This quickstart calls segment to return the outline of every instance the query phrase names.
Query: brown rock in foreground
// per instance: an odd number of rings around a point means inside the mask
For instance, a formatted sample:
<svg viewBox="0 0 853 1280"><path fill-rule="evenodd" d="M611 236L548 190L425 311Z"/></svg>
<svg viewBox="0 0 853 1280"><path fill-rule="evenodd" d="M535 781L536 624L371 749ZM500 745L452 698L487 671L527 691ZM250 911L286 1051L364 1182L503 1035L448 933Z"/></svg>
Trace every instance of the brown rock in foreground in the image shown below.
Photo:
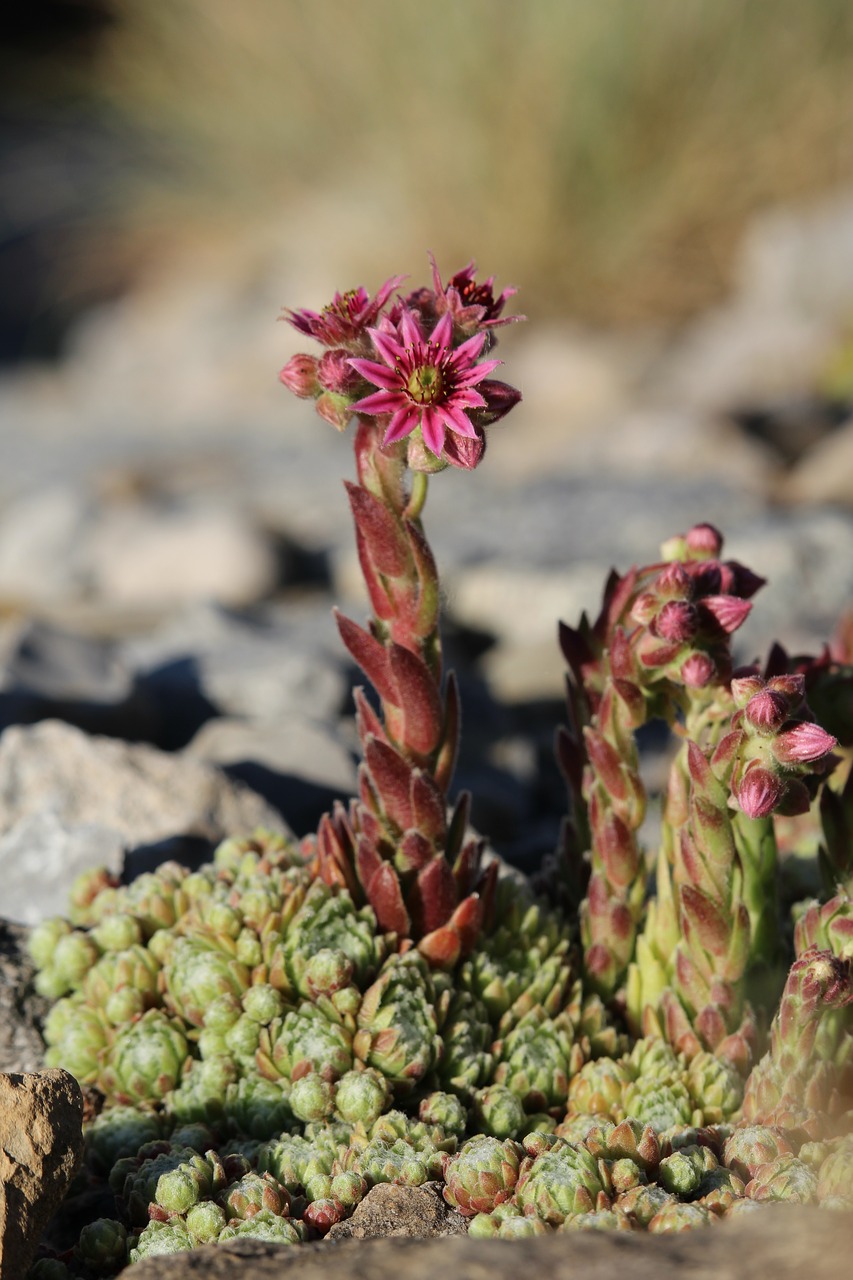
<svg viewBox="0 0 853 1280"><path fill-rule="evenodd" d="M853 1215L776 1204L737 1220L668 1237L626 1234L576 1233L519 1241L377 1239L297 1246L275 1246L245 1239L180 1255L150 1259L120 1273L123 1280L177 1280L203 1276L208 1280L326 1280L333 1274L352 1280L433 1280L446 1276L458 1280L517 1280L519 1275L536 1276L537 1280L722 1280L842 1280L849 1275L853 1232Z"/></svg>
<svg viewBox="0 0 853 1280"><path fill-rule="evenodd" d="M64 1196L82 1154L82 1128L83 1100L80 1088L73 1076L60 1068L33 1074L0 1075L0 1280L23 1280L45 1226Z"/></svg>
<svg viewBox="0 0 853 1280"><path fill-rule="evenodd" d="M467 1235L467 1227L463 1217L444 1200L439 1183L429 1183L422 1187L411 1188L387 1183L379 1183L373 1187L359 1204L350 1218L333 1226L327 1235L328 1240L358 1239L395 1237L428 1238Z"/></svg>

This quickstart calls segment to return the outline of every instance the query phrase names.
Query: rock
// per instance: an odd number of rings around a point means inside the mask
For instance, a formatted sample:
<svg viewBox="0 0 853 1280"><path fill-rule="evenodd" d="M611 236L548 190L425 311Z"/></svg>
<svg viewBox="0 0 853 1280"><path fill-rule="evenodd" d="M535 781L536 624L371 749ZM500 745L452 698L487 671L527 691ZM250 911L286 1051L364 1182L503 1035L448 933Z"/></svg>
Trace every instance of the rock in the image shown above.
<svg viewBox="0 0 853 1280"><path fill-rule="evenodd" d="M60 1068L33 1074L12 1074L0 1076L0 1277L4 1280L20 1280L25 1275L45 1226L67 1190L82 1155L83 1142L82 1133L83 1099L79 1085L71 1074Z"/></svg>
<svg viewBox="0 0 853 1280"><path fill-rule="evenodd" d="M157 734L158 725L154 707L137 688L114 643L104 638L79 634L42 620L34 620L20 626L13 641L9 642L0 671L0 729L14 723L29 723L48 718L65 720L88 732L132 739L149 738Z"/></svg>
<svg viewBox="0 0 853 1280"><path fill-rule="evenodd" d="M41 1067L44 1049L40 1026L50 1007L50 1002L35 992L32 985L35 968L26 948L28 929L7 920L0 920L0 1073L29 1073L37 1071Z"/></svg>
<svg viewBox="0 0 853 1280"><path fill-rule="evenodd" d="M190 505L164 511L153 504L138 503L128 507L108 507L101 515L89 542L87 562L91 591L128 607L167 607L183 601L214 600L233 606L249 604L267 595L277 583L277 566L274 552L258 529L237 512L214 504Z"/></svg>
<svg viewBox="0 0 853 1280"><path fill-rule="evenodd" d="M346 697L347 685L343 667L345 654L331 616L330 602L324 598L317 604L297 604L268 607L247 617L213 605L199 604L179 611L151 633L128 639L121 648L121 659L135 675L138 686L154 701L163 701L175 712L175 703L201 697L214 711L226 716L279 718L294 711L322 720L337 715Z"/></svg>
<svg viewBox="0 0 853 1280"><path fill-rule="evenodd" d="M798 312L804 315L844 323L848 322L853 305L853 191L846 189L806 207L773 209L755 218L744 236L736 269L736 288L742 297L769 310Z"/></svg>
<svg viewBox="0 0 853 1280"><path fill-rule="evenodd" d="M822 440L805 455L793 471L780 482L778 492L783 501L800 504L834 504L849 509L853 508L853 419L850 419L835 432Z"/></svg>
<svg viewBox="0 0 853 1280"><path fill-rule="evenodd" d="M326 1237L331 1240L364 1239L379 1237L400 1237L429 1238L467 1235L467 1225L461 1214L447 1204L443 1197L440 1183L429 1183L421 1187L408 1187L380 1182L374 1186L356 1208L351 1217L333 1226Z"/></svg>
<svg viewBox="0 0 853 1280"><path fill-rule="evenodd" d="M121 1272L122 1280L184 1280L195 1276L215 1280L325 1280L333 1273L374 1280L435 1280L435 1276L452 1276L459 1280L515 1280L519 1274L536 1275L539 1280L611 1280L615 1276L629 1275L632 1280L754 1280L754 1276L772 1276L774 1280L837 1280L849 1270L851 1215L785 1204L764 1207L741 1219L670 1236L595 1232L553 1235L520 1241L378 1239L345 1241L292 1247L243 1240L168 1257L148 1259Z"/></svg>
<svg viewBox="0 0 853 1280"><path fill-rule="evenodd" d="M286 815L290 826L299 834L315 829L320 818L331 806L335 799L343 799L355 793L357 787L355 765L351 755L328 727L297 712L289 712L273 719L215 718L203 725L186 749L186 753L220 766L231 777L245 783Z"/></svg>
<svg viewBox="0 0 853 1280"><path fill-rule="evenodd" d="M31 727L10 726L0 737L0 869L4 883L4 910L10 918L29 923L64 910L70 885L78 873L99 862L132 875L170 856L190 860L223 838L262 825L284 830L282 816L247 787L231 781L218 769L186 754L168 754L148 746L89 736L59 721L46 721ZM121 850L131 850L122 860Z"/></svg>
<svg viewBox="0 0 853 1280"><path fill-rule="evenodd" d="M89 512L85 497L69 484L42 484L35 492L20 494L5 506L0 517L0 601L26 609L41 606L56 607L80 594L84 586L84 570L80 555L88 524Z"/></svg>
<svg viewBox="0 0 853 1280"><path fill-rule="evenodd" d="M835 339L835 328L825 320L804 315L799 310L771 306L762 300L736 299L697 318L682 331L663 360L653 382L656 402L712 412L723 412L745 405L751 406L764 400L799 394L813 386Z"/></svg>

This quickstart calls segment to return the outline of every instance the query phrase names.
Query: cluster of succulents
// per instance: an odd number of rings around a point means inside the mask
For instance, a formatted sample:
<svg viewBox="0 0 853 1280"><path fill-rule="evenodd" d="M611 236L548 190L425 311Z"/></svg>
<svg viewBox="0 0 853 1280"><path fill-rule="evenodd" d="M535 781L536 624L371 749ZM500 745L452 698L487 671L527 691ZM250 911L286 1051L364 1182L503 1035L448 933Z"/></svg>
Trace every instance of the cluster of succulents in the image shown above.
<svg viewBox="0 0 853 1280"><path fill-rule="evenodd" d="M438 1184L476 1236L510 1238L570 1229L677 1232L781 1199L853 1210L853 781L836 783L832 770L853 744L853 646L805 660L775 649L765 669L735 667L730 644L762 580L722 555L722 537L705 524L666 544L661 562L609 578L599 619L560 630L569 670L569 720L556 745L572 801L556 856L534 886L488 857L468 822L468 797L448 798L460 728L457 686L442 672L437 571L420 523L428 476L450 465L471 471L483 457L486 427L510 411L519 394L487 376L504 301L468 269L392 302L395 277L371 300L363 290L337 297L323 313L291 312L292 324L327 350L290 361L281 379L341 430L355 414L357 484L347 486L373 617L368 629L339 617L341 637L377 692L355 694L362 753L358 795L299 843L267 832L225 841L197 872L170 862L126 885L96 870L75 885L68 919L46 920L29 938L40 992L55 1002L45 1024L46 1064L67 1067L87 1090L85 1162L32 1270L32 1280L113 1276L128 1262L248 1235L289 1245L326 1235L379 1183ZM668 720L681 744L671 763L656 861L639 842L647 803L635 731L652 718ZM819 847L822 897L786 900L780 858L793 820ZM832 734L817 722L812 707L829 706Z"/></svg>

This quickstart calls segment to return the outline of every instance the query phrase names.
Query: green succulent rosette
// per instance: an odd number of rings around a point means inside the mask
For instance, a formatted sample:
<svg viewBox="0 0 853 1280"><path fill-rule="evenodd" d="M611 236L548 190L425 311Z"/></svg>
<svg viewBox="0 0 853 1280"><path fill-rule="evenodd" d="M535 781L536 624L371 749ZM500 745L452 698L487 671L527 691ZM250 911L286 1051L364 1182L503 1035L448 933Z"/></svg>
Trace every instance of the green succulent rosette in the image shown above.
<svg viewBox="0 0 853 1280"><path fill-rule="evenodd" d="M387 1079L397 1097L405 1096L427 1077L440 1060L442 1048L435 1008L435 994L428 965L419 952L411 951L404 955L389 957L376 980L365 992L357 1015L357 1031L353 1041L353 1051L357 1061L380 1072Z"/></svg>

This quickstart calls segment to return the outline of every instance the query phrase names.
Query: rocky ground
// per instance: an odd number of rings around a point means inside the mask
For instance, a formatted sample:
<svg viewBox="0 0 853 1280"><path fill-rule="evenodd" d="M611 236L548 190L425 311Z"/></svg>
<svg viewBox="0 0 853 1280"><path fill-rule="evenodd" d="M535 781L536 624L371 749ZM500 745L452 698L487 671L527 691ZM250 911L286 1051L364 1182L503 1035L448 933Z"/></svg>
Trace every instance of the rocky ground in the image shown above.
<svg viewBox="0 0 853 1280"><path fill-rule="evenodd" d="M81 322L71 352L60 366L6 375L0 383L4 460L0 491L0 909L8 922L0 934L0 1071L27 1072L37 1068L39 1003L28 990L23 927L62 910L72 878L94 863L131 876L169 856L199 860L226 834L264 824L304 833L355 778L350 669L329 612L335 600L360 617L364 611L341 480L352 469L348 443L276 384L276 371L299 345L292 331L273 322L280 305L322 302L312 284L282 276L272 243L235 251L229 270L213 277L204 261ZM433 480L425 517L447 596L447 654L462 678L465 738L457 783L474 791L474 821L501 854L528 870L554 845L565 796L550 750L562 703L562 673L554 623L596 609L606 569L654 559L660 541L702 519L725 531L728 551L770 580L741 636L741 657L752 661L777 637L792 649L817 649L853 598L853 418L849 401L821 393L825 371L853 322L853 199L853 193L806 214L777 214L756 224L744 244L735 292L715 313L700 317L675 338L653 332L620 339L530 323L505 334L506 377L524 390L525 402L495 433L478 474L444 473ZM262 1246L207 1259L144 1264L138 1275L278 1275ZM672 1274L688 1260L689 1246L654 1240L634 1274ZM733 1228L722 1251L689 1261L693 1274L740 1275L743 1255ZM411 1251L408 1270L492 1266L479 1244L476 1266L450 1246L439 1256ZM546 1273L570 1277L573 1265L536 1241ZM606 1274L597 1250L621 1245L591 1240L587 1275ZM795 1273L785 1248L773 1266L780 1276ZM650 772L661 745L652 736L645 747Z"/></svg>

